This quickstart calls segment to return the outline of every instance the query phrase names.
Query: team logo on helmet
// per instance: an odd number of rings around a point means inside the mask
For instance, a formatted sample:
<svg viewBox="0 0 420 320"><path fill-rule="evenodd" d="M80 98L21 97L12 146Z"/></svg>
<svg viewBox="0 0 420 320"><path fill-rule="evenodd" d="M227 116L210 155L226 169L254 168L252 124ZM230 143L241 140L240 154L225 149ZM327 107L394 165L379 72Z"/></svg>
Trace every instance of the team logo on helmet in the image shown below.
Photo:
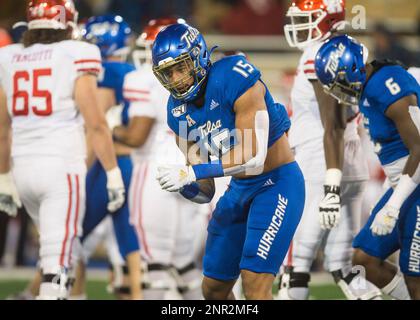
<svg viewBox="0 0 420 320"><path fill-rule="evenodd" d="M326 5L327 12L330 14L334 14L343 12L343 5L341 0L324 0L324 4Z"/></svg>
<svg viewBox="0 0 420 320"><path fill-rule="evenodd" d="M187 31L181 36L181 41L185 41L185 44L186 42L188 48L191 48L193 42L195 42L199 35L199 31L196 29L192 27L189 27Z"/></svg>
<svg viewBox="0 0 420 320"><path fill-rule="evenodd" d="M332 52L327 63L325 67L325 72L329 72L333 78L337 75L336 74L339 64L339 60L343 55L346 49L345 45L341 43L339 43L338 48L336 51Z"/></svg>

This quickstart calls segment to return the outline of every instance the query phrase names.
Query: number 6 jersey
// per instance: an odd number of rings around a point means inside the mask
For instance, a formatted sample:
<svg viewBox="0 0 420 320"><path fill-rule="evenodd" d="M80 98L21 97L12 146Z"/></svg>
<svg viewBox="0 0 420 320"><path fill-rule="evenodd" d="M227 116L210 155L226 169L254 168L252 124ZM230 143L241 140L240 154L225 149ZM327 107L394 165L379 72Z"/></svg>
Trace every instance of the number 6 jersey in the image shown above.
<svg viewBox="0 0 420 320"><path fill-rule="evenodd" d="M75 82L78 77L85 74L91 74L98 75L101 69L101 58L99 50L96 46L78 41L69 40L50 44L35 44L26 48L21 44L16 44L0 49L0 85L6 93L8 111L12 121L13 136L12 157L39 155L64 157L74 159L80 159L85 157L85 140L83 124L83 120L74 99L74 92Z"/></svg>
<svg viewBox="0 0 420 320"><path fill-rule="evenodd" d="M389 165L395 161L407 156L409 153L400 136L397 128L394 122L386 116L386 112L389 106L401 99L412 94L416 95L418 102L420 97L420 88L415 78L399 65L386 62L373 61L372 64L374 71L364 86L359 106L364 118L364 124L371 138L375 145L375 151L378 155L380 161L383 166Z"/></svg>

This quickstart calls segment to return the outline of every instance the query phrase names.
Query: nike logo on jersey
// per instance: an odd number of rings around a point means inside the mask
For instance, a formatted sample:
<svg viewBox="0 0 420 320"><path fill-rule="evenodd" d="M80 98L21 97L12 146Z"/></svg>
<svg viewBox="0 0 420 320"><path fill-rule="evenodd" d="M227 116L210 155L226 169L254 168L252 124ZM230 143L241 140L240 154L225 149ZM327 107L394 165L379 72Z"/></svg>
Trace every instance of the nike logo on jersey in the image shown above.
<svg viewBox="0 0 420 320"><path fill-rule="evenodd" d="M212 99L210 106L210 110L212 110L218 107L219 105L219 103L218 103Z"/></svg>
<svg viewBox="0 0 420 320"><path fill-rule="evenodd" d="M171 110L172 114L175 118L177 118L186 113L187 107L186 109L186 104L182 104L182 105L176 107Z"/></svg>

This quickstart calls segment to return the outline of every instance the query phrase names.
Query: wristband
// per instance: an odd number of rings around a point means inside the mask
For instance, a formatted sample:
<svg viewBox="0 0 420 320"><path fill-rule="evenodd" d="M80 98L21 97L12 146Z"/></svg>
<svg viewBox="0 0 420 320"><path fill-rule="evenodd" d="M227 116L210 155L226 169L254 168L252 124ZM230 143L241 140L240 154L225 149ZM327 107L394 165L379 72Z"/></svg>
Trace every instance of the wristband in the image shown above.
<svg viewBox="0 0 420 320"><path fill-rule="evenodd" d="M340 186L341 184L342 175L342 171L338 169L334 168L330 169L329 168L326 172L325 179L325 185L336 186Z"/></svg>
<svg viewBox="0 0 420 320"><path fill-rule="evenodd" d="M195 165L193 165L192 168L195 174L196 180L199 180L209 178L220 177L224 176L224 172L221 160L219 159L208 163L201 164Z"/></svg>

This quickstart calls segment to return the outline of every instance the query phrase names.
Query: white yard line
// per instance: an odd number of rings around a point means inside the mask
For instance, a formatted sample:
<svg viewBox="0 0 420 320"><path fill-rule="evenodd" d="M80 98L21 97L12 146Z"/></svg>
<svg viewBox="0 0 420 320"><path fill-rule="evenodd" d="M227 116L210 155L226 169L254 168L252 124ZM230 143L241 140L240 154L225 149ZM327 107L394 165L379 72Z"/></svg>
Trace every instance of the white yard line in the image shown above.
<svg viewBox="0 0 420 320"><path fill-rule="evenodd" d="M0 281L11 280L28 280L32 278L36 271L36 269L34 268L18 267L20 268L0 268ZM108 269L90 269L89 267L87 277L91 280L108 280Z"/></svg>
<svg viewBox="0 0 420 320"><path fill-rule="evenodd" d="M18 267L20 268L0 268L0 281L11 280L28 280L32 278L36 270L35 268ZM311 274L311 283L316 285L323 284L333 284L334 282L331 275L325 272L317 272ZM89 268L87 276L89 280L108 280L108 270L106 269Z"/></svg>

